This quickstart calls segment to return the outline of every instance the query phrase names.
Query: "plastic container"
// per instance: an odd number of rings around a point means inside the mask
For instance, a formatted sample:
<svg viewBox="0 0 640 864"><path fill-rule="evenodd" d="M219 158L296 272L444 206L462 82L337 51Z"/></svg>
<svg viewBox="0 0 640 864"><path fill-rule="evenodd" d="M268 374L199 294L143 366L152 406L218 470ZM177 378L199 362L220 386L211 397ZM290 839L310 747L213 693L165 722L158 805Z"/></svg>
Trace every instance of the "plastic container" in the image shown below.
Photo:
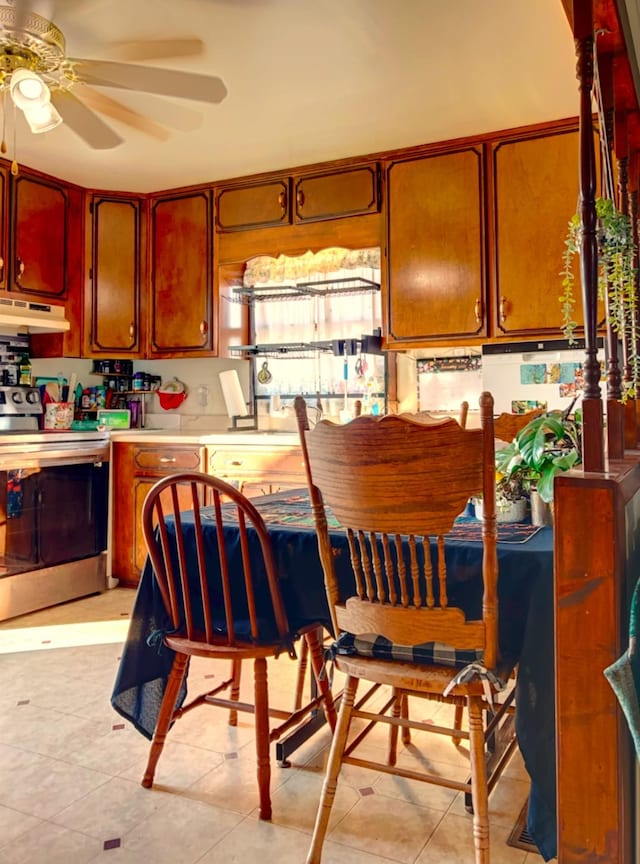
<svg viewBox="0 0 640 864"><path fill-rule="evenodd" d="M74 418L74 402L50 402L45 404L44 427L45 430L66 430L70 429Z"/></svg>

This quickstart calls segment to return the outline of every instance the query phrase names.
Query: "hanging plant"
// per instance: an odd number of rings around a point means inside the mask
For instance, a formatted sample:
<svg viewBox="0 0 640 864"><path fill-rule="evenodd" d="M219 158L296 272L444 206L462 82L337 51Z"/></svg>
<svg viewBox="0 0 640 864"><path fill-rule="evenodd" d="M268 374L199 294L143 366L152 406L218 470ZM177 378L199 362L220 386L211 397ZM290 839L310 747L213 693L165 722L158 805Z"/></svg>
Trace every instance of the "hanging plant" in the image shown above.
<svg viewBox="0 0 640 864"><path fill-rule="evenodd" d="M640 360L636 353L634 336L637 304L636 287L636 270L634 266L634 249L632 227L630 218L617 210L612 200L598 197L595 202L597 222L598 264L598 299L607 301L607 311L608 321L620 340L632 347L629 361L632 368L632 381L623 382L623 400L635 396L635 385L640 369ZM562 330L570 344L575 344L575 330L578 325L574 317L576 307L574 261L580 250L581 229L580 216L574 213L569 222L563 258L561 306Z"/></svg>

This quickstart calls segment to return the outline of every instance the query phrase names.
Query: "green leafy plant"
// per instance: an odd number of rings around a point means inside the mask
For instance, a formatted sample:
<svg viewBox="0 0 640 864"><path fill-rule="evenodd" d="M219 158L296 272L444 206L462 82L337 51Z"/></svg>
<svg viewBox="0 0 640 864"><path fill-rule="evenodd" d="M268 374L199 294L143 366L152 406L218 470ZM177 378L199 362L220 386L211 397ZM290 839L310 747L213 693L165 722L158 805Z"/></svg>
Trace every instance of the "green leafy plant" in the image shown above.
<svg viewBox="0 0 640 864"><path fill-rule="evenodd" d="M553 482L557 473L568 469L581 462L581 429L577 420L569 416L570 406L568 410L548 412L532 419L523 429L518 432L511 443L504 448L496 452L496 467L500 477L499 484L509 480L512 484L517 477L523 488L529 491L536 489L543 501L550 502L553 498Z"/></svg>
<svg viewBox="0 0 640 864"><path fill-rule="evenodd" d="M637 300L635 288L634 247L631 221L627 215L618 211L611 199L597 198L596 203L598 254L598 295L600 300L606 300L608 321L621 340L632 348L629 362L632 368L632 380L623 382L623 401L636 396L636 385L640 368L640 359L635 352L633 334L636 318ZM576 312L574 261L580 250L581 225L579 215L574 213L569 222L563 258L562 283L562 292L559 299L561 305L562 329L570 344L575 344Z"/></svg>

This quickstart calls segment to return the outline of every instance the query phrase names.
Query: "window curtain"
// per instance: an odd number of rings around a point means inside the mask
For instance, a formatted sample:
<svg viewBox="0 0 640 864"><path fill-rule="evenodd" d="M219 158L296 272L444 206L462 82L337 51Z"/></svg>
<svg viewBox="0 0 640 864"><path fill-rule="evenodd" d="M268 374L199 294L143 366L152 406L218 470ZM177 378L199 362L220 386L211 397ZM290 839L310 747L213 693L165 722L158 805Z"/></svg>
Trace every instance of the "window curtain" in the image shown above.
<svg viewBox="0 0 640 864"><path fill-rule="evenodd" d="M255 302L253 306L254 339L257 344L299 343L359 337L381 326L381 310L380 291L371 289L366 283L380 284L380 248L355 249L332 247L316 253L309 252L295 257L282 255L277 257L260 256L247 261L243 281L245 287L275 288L269 300ZM327 280L347 280L328 287L325 297L298 293L300 283L323 282Z"/></svg>

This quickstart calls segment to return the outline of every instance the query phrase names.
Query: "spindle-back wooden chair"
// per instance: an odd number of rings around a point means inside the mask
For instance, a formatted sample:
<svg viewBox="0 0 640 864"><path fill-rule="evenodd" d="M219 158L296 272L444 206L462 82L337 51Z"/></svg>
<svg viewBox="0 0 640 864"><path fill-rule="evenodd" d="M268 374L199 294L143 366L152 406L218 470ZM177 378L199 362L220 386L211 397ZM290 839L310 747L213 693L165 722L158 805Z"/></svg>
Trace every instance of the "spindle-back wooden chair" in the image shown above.
<svg viewBox="0 0 640 864"><path fill-rule="evenodd" d="M489 863L488 795L514 747L513 717L507 717L511 695L498 707L492 697L509 677L514 665L499 656L498 627L493 400L489 393L481 394L481 429L464 430L452 419L426 424L406 416L362 417L342 426L322 420L310 431L303 397L296 398L296 412L334 632L340 636L334 663L346 678L307 864L319 864L341 765L349 763L470 792L473 800L473 831L477 864ZM470 496L480 493L484 501L482 580L482 607L473 621L449 602L444 540ZM469 740L471 775L469 783L396 766L395 748L399 726ZM467 731L408 720L407 699L410 695L445 700L466 706L470 725ZM390 726L392 751L386 765L352 755L367 730L349 741L352 719L361 717L371 726L382 721ZM347 588L337 580L327 509L346 533L353 572L353 584ZM380 710L366 707L366 696L353 707L359 680L390 687L390 697ZM486 760L488 740L499 726L506 742L505 750L488 773ZM478 665L459 671L472 656ZM380 656L381 640L387 640Z"/></svg>
<svg viewBox="0 0 640 864"><path fill-rule="evenodd" d="M309 713L324 706L330 725L335 727L335 711L327 678L323 673L323 651L319 638L320 626L312 624L295 634L290 631L269 535L265 523L253 504L230 484L211 476L196 472L167 476L152 487L144 502L142 514L143 533L168 620L163 628L163 644L176 654L162 702L142 785L150 788L170 725L191 709L205 703L254 714L261 819L271 819L270 782L270 744L287 730L296 727ZM295 711L269 707L266 660L284 653L295 658L294 641L300 634L306 640L320 695ZM232 672L230 678L176 710L176 703L187 673L190 656L232 660ZM239 702L239 663L253 659L255 701L250 703ZM222 518L232 509L233 529L226 532ZM203 527L207 522L215 531L204 536ZM282 721L272 727L270 717ZM220 695L230 690L230 699Z"/></svg>

